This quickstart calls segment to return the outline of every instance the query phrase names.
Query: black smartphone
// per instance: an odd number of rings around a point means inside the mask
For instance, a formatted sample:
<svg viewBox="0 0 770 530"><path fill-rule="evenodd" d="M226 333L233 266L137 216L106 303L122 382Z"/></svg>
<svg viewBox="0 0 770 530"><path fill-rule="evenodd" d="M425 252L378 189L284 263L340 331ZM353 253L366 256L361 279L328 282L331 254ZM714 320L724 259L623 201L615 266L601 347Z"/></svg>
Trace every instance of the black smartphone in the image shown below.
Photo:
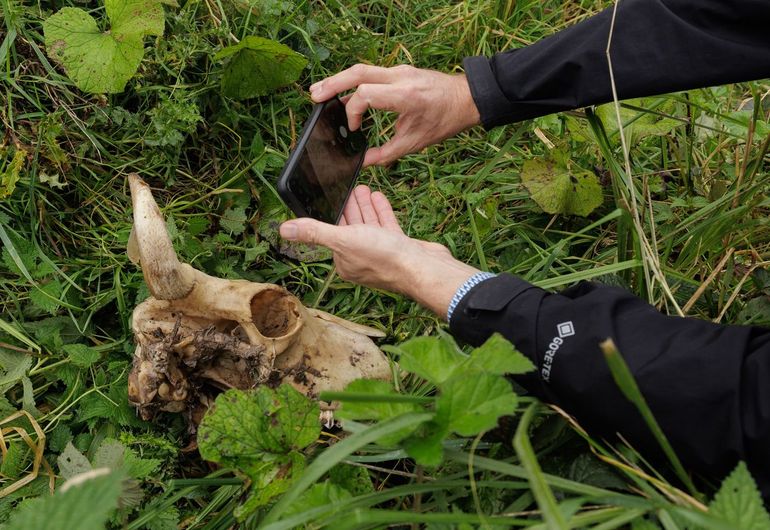
<svg viewBox="0 0 770 530"><path fill-rule="evenodd" d="M367 146L366 136L361 130L351 131L348 127L344 104L336 97L328 101L315 105L311 114L304 126L296 146L291 153L279 178L277 187L279 195L298 217L310 217L332 224L337 223L362 165Z"/></svg>

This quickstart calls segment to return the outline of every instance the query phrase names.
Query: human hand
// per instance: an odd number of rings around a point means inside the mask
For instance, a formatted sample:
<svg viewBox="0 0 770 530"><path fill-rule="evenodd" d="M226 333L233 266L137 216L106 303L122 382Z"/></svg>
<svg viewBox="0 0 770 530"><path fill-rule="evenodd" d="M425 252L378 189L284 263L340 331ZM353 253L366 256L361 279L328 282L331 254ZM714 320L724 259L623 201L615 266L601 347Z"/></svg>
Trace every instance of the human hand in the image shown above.
<svg viewBox="0 0 770 530"><path fill-rule="evenodd" d="M447 248L441 245L411 238L404 234L386 197L380 192L373 192L366 186L360 185L355 188L346 204L339 227L308 218L287 221L280 226L280 234L284 239L323 245L332 250L338 274L343 279L368 286L398 292L406 295L445 319L451 298L460 286L478 270L453 258Z"/></svg>
<svg viewBox="0 0 770 530"><path fill-rule="evenodd" d="M376 165L386 165L407 154L416 152L425 147L437 143L462 131L480 123L480 115L472 97L465 75L450 75L435 71L404 65L388 68L359 64L314 84L310 88L312 100L322 102L348 90L355 89L354 94L344 97L349 128L354 131L360 127L363 115L368 108L397 112L399 116L395 125L395 133L383 146L368 148L363 166Z"/></svg>

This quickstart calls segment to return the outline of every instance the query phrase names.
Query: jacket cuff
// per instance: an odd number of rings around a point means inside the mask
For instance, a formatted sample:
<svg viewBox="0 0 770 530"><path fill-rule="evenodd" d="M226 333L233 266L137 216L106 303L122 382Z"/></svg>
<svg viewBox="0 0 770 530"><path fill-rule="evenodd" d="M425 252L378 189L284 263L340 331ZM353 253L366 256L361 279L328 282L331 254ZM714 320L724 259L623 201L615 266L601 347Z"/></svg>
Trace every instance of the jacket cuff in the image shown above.
<svg viewBox="0 0 770 530"><path fill-rule="evenodd" d="M479 346L496 332L501 334L538 367L542 365L537 346L537 327L541 303L547 292L515 276L506 273L486 280L472 288L459 302L450 321L450 331L455 338L474 346ZM536 371L516 377L517 381L539 398L553 401L554 397L541 380L538 368Z"/></svg>
<svg viewBox="0 0 770 530"><path fill-rule="evenodd" d="M483 127L488 130L500 125L511 122L507 119L507 113L501 112L510 107L510 102L498 84L497 79L492 69L490 59L483 56L474 56L463 59L463 66L471 93L480 115Z"/></svg>

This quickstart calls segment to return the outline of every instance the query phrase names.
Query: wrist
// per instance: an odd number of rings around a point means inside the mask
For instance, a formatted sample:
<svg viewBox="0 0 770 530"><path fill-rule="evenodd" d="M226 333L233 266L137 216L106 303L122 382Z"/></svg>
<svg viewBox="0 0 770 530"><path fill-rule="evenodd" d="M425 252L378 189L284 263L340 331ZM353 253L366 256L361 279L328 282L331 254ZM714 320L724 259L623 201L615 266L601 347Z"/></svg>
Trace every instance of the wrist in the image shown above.
<svg viewBox="0 0 770 530"><path fill-rule="evenodd" d="M473 98L467 78L465 74L459 74L454 76L455 82L456 96L458 104L458 109L460 109L460 114L463 118L463 130L473 127L477 125L481 124L481 117L479 111Z"/></svg>
<svg viewBox="0 0 770 530"><path fill-rule="evenodd" d="M453 297L457 291L470 277L481 271L452 257L446 248L438 244L421 242L422 251L415 254L410 254L408 259L403 263L403 281L400 291L424 307L429 309L442 318L446 319L449 306Z"/></svg>

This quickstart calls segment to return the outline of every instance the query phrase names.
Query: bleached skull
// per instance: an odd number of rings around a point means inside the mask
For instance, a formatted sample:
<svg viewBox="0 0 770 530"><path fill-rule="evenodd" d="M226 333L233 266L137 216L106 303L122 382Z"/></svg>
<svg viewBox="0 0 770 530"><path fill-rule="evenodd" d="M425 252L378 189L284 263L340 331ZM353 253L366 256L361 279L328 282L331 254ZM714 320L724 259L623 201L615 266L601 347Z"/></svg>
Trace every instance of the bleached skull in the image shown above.
<svg viewBox="0 0 770 530"><path fill-rule="evenodd" d="M277 385L285 381L312 398L325 390L340 390L353 380L362 377L388 379L391 373L389 362L369 337L384 336L380 331L344 320L324 312L304 307L296 297L278 285L215 278L179 262L167 232L165 223L148 186L137 174L129 176L134 214L134 224L128 247L129 258L140 266L152 296L134 309L132 327L137 346L129 379L129 398L144 419L149 419L159 410L190 413L195 424L199 414L217 390L232 388L246 389L262 384Z"/></svg>

